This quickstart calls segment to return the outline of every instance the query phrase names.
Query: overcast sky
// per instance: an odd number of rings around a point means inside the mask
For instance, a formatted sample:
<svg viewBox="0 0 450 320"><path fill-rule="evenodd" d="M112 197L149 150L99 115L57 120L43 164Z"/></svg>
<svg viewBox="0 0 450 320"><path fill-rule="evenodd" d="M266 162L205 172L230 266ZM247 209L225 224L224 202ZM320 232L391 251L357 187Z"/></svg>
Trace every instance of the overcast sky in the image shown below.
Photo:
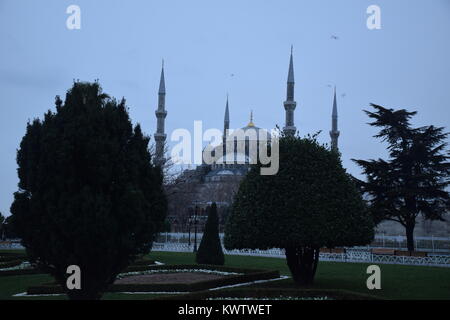
<svg viewBox="0 0 450 320"><path fill-rule="evenodd" d="M322 130L319 141L328 142L331 123L332 86L337 85L340 135L339 144L344 166L357 177L361 172L349 159L385 157L385 147L372 137L376 131L367 125L368 117L362 112L371 102L394 108L405 108L419 112L414 121L415 125L434 125L448 127L450 111L450 1L446 0L343 0L313 1L285 0L169 1L55 0L0 0L0 153L0 211L8 216L13 192L17 190L16 153L28 120L42 116L47 109L54 109L54 95L64 96L74 79L93 81L98 78L105 92L117 98L126 97L133 123L140 123L147 134L153 134L156 128L155 114L161 62L164 57L167 95L166 102L167 111L166 128L168 135L177 127L192 130L194 120L203 120L204 128L222 128L226 96L229 92L231 128L243 127L248 123L250 110L253 110L255 125L268 129L284 125L284 102L290 47L294 45L294 58L297 108L295 112L295 124L302 135ZM66 27L67 7L74 4L81 8L81 30L71 30ZM374 4L381 8L381 30L368 30L366 8Z"/></svg>

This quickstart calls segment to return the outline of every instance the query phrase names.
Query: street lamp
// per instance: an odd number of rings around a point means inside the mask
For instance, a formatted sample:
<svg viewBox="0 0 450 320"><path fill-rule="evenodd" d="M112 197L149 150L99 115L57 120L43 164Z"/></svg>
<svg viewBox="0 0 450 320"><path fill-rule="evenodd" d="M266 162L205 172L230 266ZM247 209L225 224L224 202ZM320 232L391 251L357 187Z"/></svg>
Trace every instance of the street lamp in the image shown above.
<svg viewBox="0 0 450 320"><path fill-rule="evenodd" d="M197 220L198 206L195 206L194 217L194 253L197 252Z"/></svg>
<svg viewBox="0 0 450 320"><path fill-rule="evenodd" d="M190 249L191 241L191 237L190 239L191 233L191 211L189 207L188 210L188 245Z"/></svg>

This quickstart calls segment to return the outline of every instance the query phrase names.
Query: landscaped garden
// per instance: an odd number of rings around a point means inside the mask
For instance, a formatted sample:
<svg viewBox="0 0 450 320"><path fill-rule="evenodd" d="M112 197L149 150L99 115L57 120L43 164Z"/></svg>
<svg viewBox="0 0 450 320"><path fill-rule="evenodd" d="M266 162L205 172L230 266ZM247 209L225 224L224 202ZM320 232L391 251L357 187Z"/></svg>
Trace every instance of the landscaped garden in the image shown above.
<svg viewBox="0 0 450 320"><path fill-rule="evenodd" d="M55 101L56 111L47 113L43 119L29 123L17 153L19 189L14 195L9 224L25 251L0 252L0 299L56 299L87 300L110 299L252 299L317 300L400 299L450 299L450 269L384 264L375 268L363 263L336 263L320 261L321 252L368 245L373 241L376 223L393 217L405 222L408 246L407 257L419 257L425 254L415 252L413 232L414 220L420 212L430 219L439 219L450 203L450 195L444 190L448 183L438 183L430 194L429 185L446 177L450 166L434 145L446 137L441 128L430 127L426 132L409 127L409 119L415 112L396 111L372 104L376 112L368 112L375 126L384 128L379 135L394 142L392 156L402 155L383 176L391 176L400 169L395 167L401 159L413 158L401 167L400 180L405 180L404 171L409 174L406 192L391 196L399 184L390 178L380 186L378 179L371 181L375 173L384 172L385 162L372 173L375 163L359 160L369 178L367 183L356 179L343 168L339 152L319 142L316 134L301 138L298 133L281 132L277 143L264 146L279 154L279 170L272 174L262 174L269 168L262 161L252 165L241 181L224 225L223 244L219 236L219 218L215 201L207 205L207 217L197 254L153 252L149 254L157 235L167 229L169 204L162 166L158 159L154 160L149 147L150 139L130 119L124 98L120 102L105 95L98 83L76 83L68 90L65 103L57 96ZM417 153L399 149L395 142L405 137L396 137L396 132L409 132L417 138L418 150L425 150L424 141L435 141L426 145L433 157L427 161L439 164L427 170L433 173L425 180L416 181L417 175L409 168ZM223 255L223 247L227 250L264 250L274 248L282 249L286 259ZM374 197L369 204L363 197L364 192ZM410 194L418 194L421 201L411 198ZM417 167L424 168L424 163L418 162ZM397 206L407 202L407 208Z"/></svg>
<svg viewBox="0 0 450 320"><path fill-rule="evenodd" d="M368 264L320 262L313 287L301 290L294 282L284 259L247 256L226 256L225 266L204 266L195 264L195 255L191 253L153 252L130 267L116 281L111 290L104 295L102 299L165 299L169 298L182 299L282 299L296 300L315 299L319 300L336 299L369 299L373 298L390 299L450 299L450 269L446 268L396 265L381 265L382 285L381 290L368 290L366 286L366 271ZM51 276L43 274L5 275L0 274L0 299L66 299L66 295L61 295ZM15 295L29 291L35 294L43 293L42 289L48 289L47 293L51 293L59 295ZM272 280L280 276L290 277L280 280ZM154 265L155 261L165 264ZM165 281L163 274L168 276Z"/></svg>

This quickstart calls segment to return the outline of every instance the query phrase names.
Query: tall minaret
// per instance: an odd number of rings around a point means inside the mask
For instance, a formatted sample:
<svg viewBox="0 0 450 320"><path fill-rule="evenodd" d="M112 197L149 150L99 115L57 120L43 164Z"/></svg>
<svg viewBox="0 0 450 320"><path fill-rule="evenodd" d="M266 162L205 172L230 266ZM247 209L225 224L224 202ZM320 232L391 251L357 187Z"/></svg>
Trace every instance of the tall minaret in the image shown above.
<svg viewBox="0 0 450 320"><path fill-rule="evenodd" d="M227 96L226 105L224 119L224 126L223 137L224 141L227 135L227 130L229 130L230 121L229 116L229 110L228 93Z"/></svg>
<svg viewBox="0 0 450 320"><path fill-rule="evenodd" d="M291 45L291 52L290 59L288 76L287 83L287 95L285 103L284 101L284 105L286 116L286 123L283 129L286 135L295 135L296 131L296 128L294 124L294 111L296 107L296 103L294 100L294 87L295 83L294 79L293 58L293 48Z"/></svg>
<svg viewBox="0 0 450 320"><path fill-rule="evenodd" d="M223 145L223 151L222 149L224 162L228 161L227 160L227 142L226 140L228 135L227 131L229 130L230 121L229 116L229 110L228 93L227 95L226 106L225 110L224 121L223 140L222 147Z"/></svg>
<svg viewBox="0 0 450 320"><path fill-rule="evenodd" d="M331 142L331 149L335 151L338 151L338 138L340 134L338 130L338 116L337 111L336 90L336 86L334 89L334 96L332 114L332 128L330 132Z"/></svg>
<svg viewBox="0 0 450 320"><path fill-rule="evenodd" d="M158 107L155 113L157 120L157 130L154 136L156 142L155 163L157 165L163 165L165 161L164 154L164 149L166 137L165 130L165 119L167 115L167 111L165 109L165 97L166 93L165 89L164 68L164 59L162 65L158 95Z"/></svg>

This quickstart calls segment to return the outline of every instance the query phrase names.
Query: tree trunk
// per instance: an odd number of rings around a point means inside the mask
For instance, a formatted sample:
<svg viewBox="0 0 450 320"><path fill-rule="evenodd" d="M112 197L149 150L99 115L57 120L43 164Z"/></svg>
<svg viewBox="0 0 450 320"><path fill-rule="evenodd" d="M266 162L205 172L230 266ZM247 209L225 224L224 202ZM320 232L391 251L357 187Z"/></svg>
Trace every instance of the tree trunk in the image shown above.
<svg viewBox="0 0 450 320"><path fill-rule="evenodd" d="M415 223L413 222L408 222L405 227L406 228L407 246L409 252L411 252L415 251L414 234Z"/></svg>
<svg viewBox="0 0 450 320"><path fill-rule="evenodd" d="M313 284L314 277L316 272L317 266L319 259L319 248L303 247L286 247L285 251L287 262L289 268L293 277L295 283L301 286L309 286Z"/></svg>

